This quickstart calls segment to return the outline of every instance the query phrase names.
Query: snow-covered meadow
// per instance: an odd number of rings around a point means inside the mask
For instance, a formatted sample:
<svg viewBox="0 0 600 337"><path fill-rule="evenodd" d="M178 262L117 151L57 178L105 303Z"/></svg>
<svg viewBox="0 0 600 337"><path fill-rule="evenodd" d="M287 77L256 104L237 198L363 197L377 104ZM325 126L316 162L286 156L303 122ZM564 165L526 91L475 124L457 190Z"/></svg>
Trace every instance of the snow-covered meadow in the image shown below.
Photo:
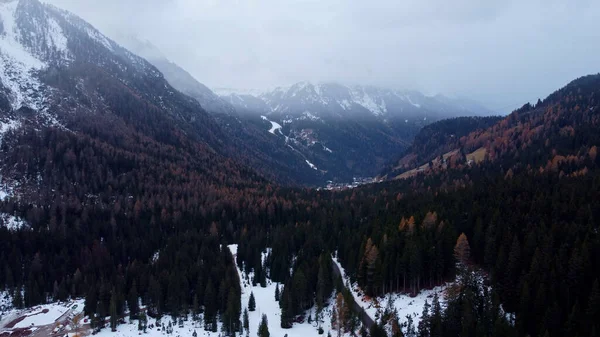
<svg viewBox="0 0 600 337"><path fill-rule="evenodd" d="M352 284L344 269L339 262L334 256L332 261L336 264L340 271L342 279L347 288L349 288L355 300L375 322L380 323L380 319L383 315L386 308L390 308L397 311L401 324L406 322L406 317L411 315L414 326L417 326L420 320L425 302L426 301L431 305L434 294L438 294L440 301L443 301L445 291L450 284L439 286L429 290L424 290L414 297L407 294L396 293L373 299L367 299L356 283Z"/></svg>

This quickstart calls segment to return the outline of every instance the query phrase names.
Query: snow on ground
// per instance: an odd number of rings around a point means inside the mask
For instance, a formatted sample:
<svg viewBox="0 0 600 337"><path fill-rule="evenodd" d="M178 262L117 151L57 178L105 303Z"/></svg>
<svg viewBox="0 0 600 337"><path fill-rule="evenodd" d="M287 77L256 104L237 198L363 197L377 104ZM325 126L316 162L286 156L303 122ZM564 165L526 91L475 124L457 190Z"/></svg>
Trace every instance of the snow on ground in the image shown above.
<svg viewBox="0 0 600 337"><path fill-rule="evenodd" d="M0 323L0 329L15 319L22 317L25 317L16 323L13 328L25 328L40 327L52 324L64 315L67 314L72 317L81 313L84 307L84 300L82 299L66 302L41 305L21 310L11 308L7 301L11 301L10 297L6 293L2 293L1 296L4 300L0 300L0 303L11 309L3 313Z"/></svg>
<svg viewBox="0 0 600 337"><path fill-rule="evenodd" d="M398 316L401 323L405 322L407 315L412 316L414 326L418 326L426 299L431 306L434 294L437 293L442 303L445 291L449 284L436 287L430 290L424 290L414 297L404 294L390 294L384 297L373 299L366 299L356 283L350 285L350 281L343 268L336 257L332 257L333 261L338 267L343 281L350 289L355 300L374 321L378 322L384 311L388 306L388 303L391 299L392 303L391 308L395 308L398 312Z"/></svg>
<svg viewBox="0 0 600 337"><path fill-rule="evenodd" d="M52 324L64 314L70 311L74 314L77 314L83 311L84 303L83 299L65 303L57 303L39 306L31 308L27 314L27 317L23 320L17 323L14 327L16 328L37 327Z"/></svg>
<svg viewBox="0 0 600 337"><path fill-rule="evenodd" d="M271 121L265 116L261 116L262 119L271 123L271 128L269 131L270 133L275 135L277 130L280 134L282 134L281 131L282 126L276 122Z"/></svg>
<svg viewBox="0 0 600 337"><path fill-rule="evenodd" d="M46 67L46 64L38 59L33 55L19 42L18 35L19 31L15 18L18 1L0 2L0 21L2 21L4 26L4 34L0 36L0 79L3 85L9 89L11 105L15 110L25 105L38 110L41 108L43 100L37 93L40 89L42 85L35 75L35 72Z"/></svg>
<svg viewBox="0 0 600 337"><path fill-rule="evenodd" d="M5 213L0 213L0 226L4 226L10 230L17 230L29 226L25 220L19 217ZM4 192L0 191L0 200L4 199L3 198L2 193Z"/></svg>
<svg viewBox="0 0 600 337"><path fill-rule="evenodd" d="M106 327L95 335L97 337L131 337L140 335L150 337L175 336L192 336L193 332L196 331L198 337L213 337L224 336L219 333L208 332L204 330L203 324L194 323L191 318L184 322L184 326L180 328L178 324L173 324L173 334L168 335L160 329L155 327L151 329L148 328L145 334L140 332L138 329L138 322L136 319L131 323L128 317L124 320L128 323L118 325L116 333L111 331L110 327ZM161 323L164 323L166 327L171 320L171 316L165 316L161 319ZM152 325L155 326L156 320L149 317L148 326Z"/></svg>
<svg viewBox="0 0 600 337"><path fill-rule="evenodd" d="M242 294L242 311L247 308L249 297L251 292L254 294L256 302L256 311L249 313L250 336L256 335L262 314L266 314L268 319L268 324L270 335L276 337L282 337L286 335L289 337L303 337L318 336L318 327L315 322L311 323L295 323L291 329L283 329L280 325L280 309L279 304L275 299L275 291L277 284L272 282L267 277L267 288L261 288L260 285L253 287L250 281L251 275L246 279L238 267L238 274L241 280ZM332 336L338 333L331 328L331 307L333 303L331 299L329 307L324 310L323 321L322 326L325 333L321 336L326 336L329 330ZM234 257L237 253L237 245L228 245ZM310 314L314 319L315 310L313 309ZM283 290L283 285L279 284L280 290ZM263 258L267 256L267 253L263 253ZM308 314L304 316L308 317Z"/></svg>
<svg viewBox="0 0 600 337"><path fill-rule="evenodd" d="M308 160L305 160L306 162L312 169L317 170L319 169L312 163Z"/></svg>
<svg viewBox="0 0 600 337"><path fill-rule="evenodd" d="M384 101L382 100L378 103L366 92L365 92L364 88L356 87L351 92L353 102L362 106L373 113L374 115L378 116L387 113L387 108Z"/></svg>
<svg viewBox="0 0 600 337"><path fill-rule="evenodd" d="M254 288L251 283L252 273L244 276L239 268L237 269L241 282L242 294L241 299L242 311L247 308L251 291L255 295L256 307L255 312L249 312L249 331L244 331L243 336L256 336L261 318L263 313L267 315L270 335L276 337L282 337L286 335L290 337L318 337L318 327L315 322L311 323L295 323L291 329L281 329L280 324L280 311L279 304L275 299L275 289L277 285L267 278L267 288L261 288L259 284ZM174 332L170 336L192 336L194 330L199 337L223 337L225 333L205 331L204 326L193 321L190 315L181 328L178 324L172 324ZM99 332L95 337L131 337L140 335L138 329L138 320L131 322L127 316L124 320L128 323L117 325L117 332L111 332L110 328L106 327ZM332 336L338 333L331 329L331 306L324 310L322 327L325 333L321 336L326 336L328 331L331 331ZM161 337L168 335L161 330L154 327L141 335L149 337ZM167 314L160 322L166 326L173 319ZM229 245L228 247L234 256L237 254L237 245ZM152 325L156 326L156 320L149 317L148 326ZM271 250L266 250L262 255L263 263ZM284 287L279 284L280 290ZM314 309L311 314L314 318ZM332 299L329 304L334 304ZM350 336L345 333L345 337Z"/></svg>

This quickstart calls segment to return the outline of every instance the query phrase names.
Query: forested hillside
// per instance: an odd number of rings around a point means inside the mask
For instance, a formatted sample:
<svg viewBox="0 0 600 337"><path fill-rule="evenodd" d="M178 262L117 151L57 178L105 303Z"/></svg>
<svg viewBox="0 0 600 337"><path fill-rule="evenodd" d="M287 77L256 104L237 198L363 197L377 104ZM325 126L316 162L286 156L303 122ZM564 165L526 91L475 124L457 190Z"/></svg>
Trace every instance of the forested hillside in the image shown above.
<svg viewBox="0 0 600 337"><path fill-rule="evenodd" d="M415 137L410 147L402 154L400 159L394 158L382 171L380 175L387 178L393 178L408 170L413 169L447 153L453 150L459 146L461 138L470 134L475 131L486 129L501 120L501 117L458 117L439 121L423 127Z"/></svg>
<svg viewBox="0 0 600 337"><path fill-rule="evenodd" d="M335 253L348 273L371 297L395 291L415 292L455 278L454 248L459 234L464 233L470 245L470 262L488 272L492 293L473 296L473 287L464 286L449 296L447 308L437 316L441 321L428 326L432 335L453 336L537 336L590 335L597 330L598 279L594 271L600 268L600 245L596 220L600 215L600 159L597 154L599 116L596 98L600 91L599 75L575 81L534 108L526 106L490 128L461 138L467 147L489 146L490 155L478 165L460 165L399 181L368 186L341 192L274 188L235 165L208 156L205 161L228 169L227 173L203 171L196 153L161 146L134 134L127 147L116 149L100 135L94 138L51 129L41 134L15 134L3 149L7 166L35 181L34 172L40 172L43 181L54 182L35 199L5 199L2 211L25 219L29 226L14 230L0 227L1 285L15 293L15 305L29 305L74 296L86 296L86 312L108 315L114 306L118 313L135 306L130 298L140 296L152 315L179 314L191 310L204 311L207 317L239 316L241 305L227 306L227 297L239 297L239 287L233 276L233 261L224 244L239 243L237 264L283 283L282 324L290 325L304 310L328 300L334 281L328 270L331 253ZM259 256L266 246L273 249L264 266ZM503 318L502 310L515 314L514 326ZM23 287L23 297L16 289Z"/></svg>
<svg viewBox="0 0 600 337"><path fill-rule="evenodd" d="M359 333L352 295L335 275L333 256L368 300L394 292L412 294L450 281L444 298L432 298L431 312L424 310L418 332L392 308L376 320L369 334L374 337L390 333L395 336L592 336L598 332L600 245L597 220L600 216L599 100L600 75L587 76L574 81L533 106L527 104L504 119L456 119L425 130L413 147L415 158L433 163L401 180L336 191L281 187L247 167L240 149L225 137L219 124L192 99L174 90L154 67L105 38L79 18L33 0L0 2L4 27L10 33L0 35L0 43L18 44L37 62L30 69L3 48L3 76L0 97L0 174L0 291L6 291L17 308L73 298L85 298L85 311L94 329L109 324L114 331L121 318L202 317L205 330L232 336L244 328L241 282L236 267L253 276L252 282L262 286L269 279L282 284L280 326L286 329L333 304L344 308L336 318L336 333ZM56 22L67 44L59 51L46 36ZM236 259L227 247L238 243Z"/></svg>

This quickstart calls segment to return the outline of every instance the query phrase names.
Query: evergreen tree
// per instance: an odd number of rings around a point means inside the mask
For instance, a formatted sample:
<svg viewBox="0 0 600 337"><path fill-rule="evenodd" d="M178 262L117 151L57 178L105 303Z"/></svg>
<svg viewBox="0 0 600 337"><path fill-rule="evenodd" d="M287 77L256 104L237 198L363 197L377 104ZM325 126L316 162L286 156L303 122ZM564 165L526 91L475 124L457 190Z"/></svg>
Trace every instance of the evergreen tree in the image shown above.
<svg viewBox="0 0 600 337"><path fill-rule="evenodd" d="M407 319L406 332L405 336L408 337L417 337L417 335L414 324L413 323L413 319L411 315L407 315L406 317Z"/></svg>
<svg viewBox="0 0 600 337"><path fill-rule="evenodd" d="M268 322L267 317L264 313L261 318L261 321L258 328L258 332L257 333L258 337L270 337L270 334L268 328Z"/></svg>
<svg viewBox="0 0 600 337"><path fill-rule="evenodd" d="M293 308L292 295L290 292L288 287L284 287L281 297L280 302L281 313L280 320L280 326L284 329L288 329L292 327Z"/></svg>
<svg viewBox="0 0 600 337"><path fill-rule="evenodd" d="M214 330L213 323L216 319L217 311L218 310L216 301L216 295L214 287L212 281L208 281L205 291L204 300L205 301L204 306L204 318L205 330Z"/></svg>
<svg viewBox="0 0 600 337"><path fill-rule="evenodd" d="M246 309L244 309L243 316L243 327L246 332L247 335L249 335L249 317L248 310Z"/></svg>
<svg viewBox="0 0 600 337"><path fill-rule="evenodd" d="M418 337L428 337L430 336L429 331L430 323L431 325L429 314L429 306L427 299L424 304L424 305L421 318L418 325Z"/></svg>
<svg viewBox="0 0 600 337"><path fill-rule="evenodd" d="M279 302L280 299L280 295L279 284L276 284L275 293L275 301Z"/></svg>
<svg viewBox="0 0 600 337"><path fill-rule="evenodd" d="M110 301L110 310L109 308L110 314L110 324L111 330L112 332L116 332L118 321L117 300L116 292L113 288L113 290Z"/></svg>
<svg viewBox="0 0 600 337"><path fill-rule="evenodd" d="M442 317L442 311L437 292L436 294L435 292L432 304L432 310L430 318L430 322L429 329L431 337L442 337L443 332Z"/></svg>
<svg viewBox="0 0 600 337"><path fill-rule="evenodd" d="M588 307L586 313L587 320L590 325L590 334L592 330L599 331L600 327L600 323L598 321L598 317L600 317L600 285L598 279L596 279L593 284L591 292L589 298Z"/></svg>
<svg viewBox="0 0 600 337"><path fill-rule="evenodd" d="M256 305L255 298L253 292L251 292L248 303L248 310L251 312L255 311L256 307Z"/></svg>
<svg viewBox="0 0 600 337"><path fill-rule="evenodd" d="M130 319L137 318L138 312L139 312L138 297L136 282L134 281L130 290L127 301L128 306L130 314Z"/></svg>

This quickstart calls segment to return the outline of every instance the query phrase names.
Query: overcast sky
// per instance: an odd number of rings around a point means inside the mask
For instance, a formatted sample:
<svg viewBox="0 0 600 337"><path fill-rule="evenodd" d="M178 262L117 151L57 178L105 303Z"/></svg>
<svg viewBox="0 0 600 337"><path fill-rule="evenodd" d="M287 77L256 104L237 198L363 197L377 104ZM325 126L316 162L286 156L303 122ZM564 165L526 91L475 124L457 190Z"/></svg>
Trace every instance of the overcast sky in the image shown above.
<svg viewBox="0 0 600 337"><path fill-rule="evenodd" d="M549 94L574 78L587 74L600 72L600 1L594 0L353 0L45 0L80 15L110 37L124 32L148 40L159 48L167 57L187 70L201 82L211 87L261 89L303 81L336 81L348 84L371 84L404 89L416 89L428 94L441 93L471 97L498 111L511 109Z"/></svg>

